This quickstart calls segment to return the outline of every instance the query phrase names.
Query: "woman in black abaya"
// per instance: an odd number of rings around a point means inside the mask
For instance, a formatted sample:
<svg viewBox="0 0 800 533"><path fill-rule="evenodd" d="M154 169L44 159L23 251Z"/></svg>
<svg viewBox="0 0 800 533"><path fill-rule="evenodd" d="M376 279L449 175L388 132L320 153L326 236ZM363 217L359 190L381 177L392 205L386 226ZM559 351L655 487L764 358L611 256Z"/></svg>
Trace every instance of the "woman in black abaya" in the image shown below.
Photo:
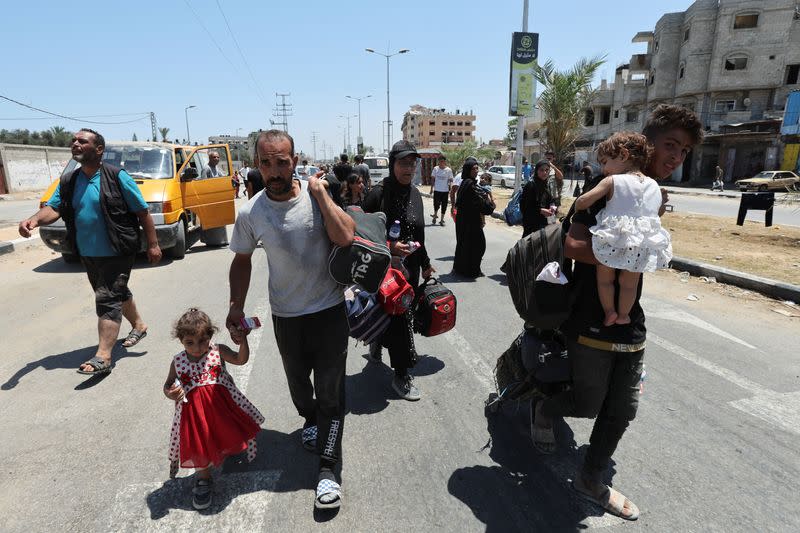
<svg viewBox="0 0 800 533"><path fill-rule="evenodd" d="M490 215L494 211L495 205L486 192L477 182L477 178L479 170L477 161L473 158L468 158L463 165L462 174L462 182L458 190L455 202L456 212L456 247L453 268L454 272L466 277L475 278L482 276L481 263L486 247L486 242L483 227L484 223L482 215Z"/></svg>

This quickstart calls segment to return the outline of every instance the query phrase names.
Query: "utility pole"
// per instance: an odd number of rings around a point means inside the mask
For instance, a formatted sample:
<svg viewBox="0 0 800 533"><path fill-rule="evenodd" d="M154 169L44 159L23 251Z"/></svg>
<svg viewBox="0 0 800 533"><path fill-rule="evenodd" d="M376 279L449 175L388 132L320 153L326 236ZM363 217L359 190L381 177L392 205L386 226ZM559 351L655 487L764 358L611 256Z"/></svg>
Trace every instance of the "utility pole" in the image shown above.
<svg viewBox="0 0 800 533"><path fill-rule="evenodd" d="M313 156L315 163L317 159L316 150L316 144L318 132L314 131L312 131L311 142L312 140L313 150Z"/></svg>
<svg viewBox="0 0 800 533"><path fill-rule="evenodd" d="M154 112L150 112L150 117L152 133L152 138L153 142L157 142L157 128L156 117Z"/></svg>
<svg viewBox="0 0 800 533"><path fill-rule="evenodd" d="M276 126L282 126L285 133L288 132L288 117L293 115L292 110L292 104L287 104L285 99L291 95L291 93L276 93L276 97L281 99L281 103L276 104L276 106L273 110L273 116L280 119L276 121L270 120L271 125Z"/></svg>
<svg viewBox="0 0 800 533"><path fill-rule="evenodd" d="M515 167L515 192L519 190L521 186L522 161L524 152L525 115L518 116L516 139ZM528 12L529 0L524 0L522 26L522 32L528 32ZM534 104L535 102L535 86L534 84L533 92Z"/></svg>

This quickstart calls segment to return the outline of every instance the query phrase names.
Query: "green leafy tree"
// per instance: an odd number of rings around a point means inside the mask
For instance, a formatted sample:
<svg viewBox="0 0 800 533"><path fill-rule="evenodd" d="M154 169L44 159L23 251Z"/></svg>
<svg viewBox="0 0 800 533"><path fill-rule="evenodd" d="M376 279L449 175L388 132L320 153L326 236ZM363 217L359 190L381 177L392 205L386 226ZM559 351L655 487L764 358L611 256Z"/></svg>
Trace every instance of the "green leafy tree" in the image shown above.
<svg viewBox="0 0 800 533"><path fill-rule="evenodd" d="M474 141L470 140L463 143L439 147L441 151L447 158L448 164L456 175L461 170L466 159L471 156L476 158L480 162L493 158L495 154L495 149L490 147L478 147Z"/></svg>
<svg viewBox="0 0 800 533"><path fill-rule="evenodd" d="M591 82L596 72L605 62L605 56L596 56L592 58L582 58L570 69L563 71L556 70L554 62L550 60L541 65L535 65L535 78L542 86L543 90L538 100L538 105L544 117L543 126L546 130L544 141L546 148L554 152L556 161L559 165L574 152L575 143L581 133L585 111L592 101L597 91L591 87Z"/></svg>
<svg viewBox="0 0 800 533"><path fill-rule="evenodd" d="M170 128L164 127L160 127L162 128L158 128L162 138L162 142L168 142L168 134L170 130Z"/></svg>

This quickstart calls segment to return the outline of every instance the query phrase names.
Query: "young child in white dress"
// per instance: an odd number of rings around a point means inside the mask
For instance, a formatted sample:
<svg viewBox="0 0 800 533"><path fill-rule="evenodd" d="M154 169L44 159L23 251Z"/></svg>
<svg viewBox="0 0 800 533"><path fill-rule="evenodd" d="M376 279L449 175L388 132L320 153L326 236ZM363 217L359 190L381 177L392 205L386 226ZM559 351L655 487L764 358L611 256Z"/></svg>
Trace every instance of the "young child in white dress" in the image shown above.
<svg viewBox="0 0 800 533"><path fill-rule="evenodd" d="M597 185L576 200L576 210L586 210L602 199L606 204L596 215L597 224L591 227L593 253L600 263L597 267L597 285L599 298L605 314L604 325L627 324L631 321L629 314L634 303L642 271L649 272L668 267L672 254L670 235L660 224L659 210L662 204L661 190L655 180L642 174L652 149L643 135L631 132L618 132L598 146L597 155L605 176ZM615 306L615 281L620 289Z"/></svg>

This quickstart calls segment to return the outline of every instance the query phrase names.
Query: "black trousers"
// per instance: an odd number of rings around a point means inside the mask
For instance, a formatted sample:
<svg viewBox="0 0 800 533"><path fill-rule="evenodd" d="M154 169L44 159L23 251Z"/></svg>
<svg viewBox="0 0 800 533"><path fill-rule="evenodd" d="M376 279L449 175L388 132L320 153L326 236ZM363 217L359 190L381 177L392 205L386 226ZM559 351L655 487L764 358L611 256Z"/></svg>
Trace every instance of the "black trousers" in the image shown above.
<svg viewBox="0 0 800 533"><path fill-rule="evenodd" d="M542 405L542 413L548 417L558 416L584 418L596 418L583 466L583 472L593 479L600 481L621 438L630 423L635 417L638 407L639 387L643 365L644 350L633 352L611 352L588 347L568 340L568 350L573 376L573 388L546 400Z"/></svg>
<svg viewBox="0 0 800 533"><path fill-rule="evenodd" d="M434 191L433 195L434 215L438 212L440 205L441 207L441 212L444 217L447 209L449 192L445 191L444 192Z"/></svg>
<svg viewBox="0 0 800 533"><path fill-rule="evenodd" d="M292 400L300 416L305 419L304 427L318 425L317 445L321 467L333 468L340 460L345 408L345 372L348 338L348 325L343 303L313 314L289 318L273 316L273 328L285 371ZM313 386L310 378L313 371Z"/></svg>
<svg viewBox="0 0 800 533"><path fill-rule="evenodd" d="M81 256L81 261L86 269L86 273L95 295L96 311L98 318L109 320L120 323L122 319L122 304L133 297L128 285L132 268L135 261L135 254L127 256L93 257Z"/></svg>

